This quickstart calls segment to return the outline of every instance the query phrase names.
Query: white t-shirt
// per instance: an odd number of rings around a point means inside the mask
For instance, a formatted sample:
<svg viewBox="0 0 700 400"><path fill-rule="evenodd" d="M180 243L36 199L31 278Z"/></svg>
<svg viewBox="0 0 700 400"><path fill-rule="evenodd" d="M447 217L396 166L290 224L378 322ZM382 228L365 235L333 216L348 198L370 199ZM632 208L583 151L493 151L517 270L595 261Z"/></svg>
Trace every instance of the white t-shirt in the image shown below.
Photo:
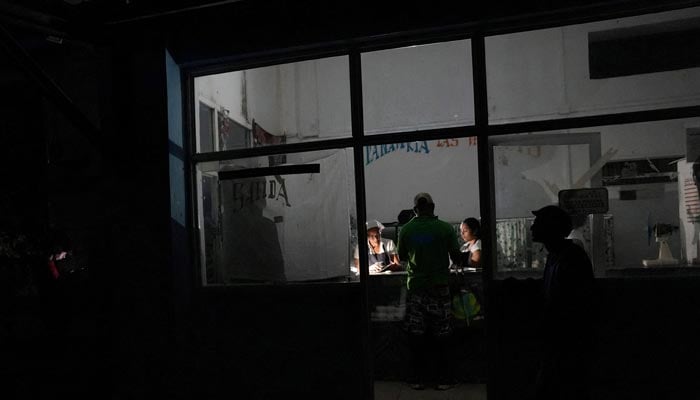
<svg viewBox="0 0 700 400"><path fill-rule="evenodd" d="M386 253L390 256L396 254L397 254L396 248L394 242L390 239L386 239L382 238L380 241L380 250L377 254L381 254ZM354 253L354 258L359 260L359 246L355 246ZM370 246L368 244L369 248L369 254L375 254Z"/></svg>
<svg viewBox="0 0 700 400"><path fill-rule="evenodd" d="M460 251L463 253L469 252L472 253L476 251L480 251L481 249L481 240L477 239L474 243L470 244L469 243L465 243L461 246ZM454 265L450 268L456 268L458 267ZM470 264L471 266L471 262L470 260ZM470 255L471 258L471 254Z"/></svg>
<svg viewBox="0 0 700 400"><path fill-rule="evenodd" d="M482 240L478 239L477 240L470 244L468 243L464 243L459 251L464 252L471 252L480 251L481 249L481 241Z"/></svg>

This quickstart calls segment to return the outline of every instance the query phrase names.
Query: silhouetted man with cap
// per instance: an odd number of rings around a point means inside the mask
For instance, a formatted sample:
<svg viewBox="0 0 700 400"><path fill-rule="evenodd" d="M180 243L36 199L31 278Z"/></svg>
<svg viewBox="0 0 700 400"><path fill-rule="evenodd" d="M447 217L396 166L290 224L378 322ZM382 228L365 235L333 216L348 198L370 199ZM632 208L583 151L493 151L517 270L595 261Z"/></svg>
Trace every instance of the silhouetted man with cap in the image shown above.
<svg viewBox="0 0 700 400"><path fill-rule="evenodd" d="M589 382L592 314L590 309L593 279L592 264L587 254L582 248L566 238L572 230L571 217L559 207L551 205L532 212L536 217L531 227L533 241L542 243L548 251L543 280L544 304L542 327L543 352L536 387L536 399L590 399Z"/></svg>
<svg viewBox="0 0 700 400"><path fill-rule="evenodd" d="M452 331L451 327L452 311L448 281L449 277L450 256L454 260L459 260L461 256L456 234L451 224L440 220L434 214L435 205L429 193L418 193L414 199L414 209L416 216L404 225L399 234L398 241L398 251L400 260L407 262L407 291L406 328L410 336L410 345L412 352L412 367L411 388L422 389L428 371L433 370L437 375L437 390L445 390L450 388L453 379L449 376L449 359L447 354ZM430 364L431 357L435 364L432 369Z"/></svg>

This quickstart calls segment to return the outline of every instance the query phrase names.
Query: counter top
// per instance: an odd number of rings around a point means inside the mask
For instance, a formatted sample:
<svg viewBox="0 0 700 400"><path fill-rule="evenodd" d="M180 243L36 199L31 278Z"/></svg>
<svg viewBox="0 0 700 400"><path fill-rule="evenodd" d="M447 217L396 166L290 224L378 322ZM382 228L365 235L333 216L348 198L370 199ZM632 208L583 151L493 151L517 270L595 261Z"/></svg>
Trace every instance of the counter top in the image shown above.
<svg viewBox="0 0 700 400"><path fill-rule="evenodd" d="M390 276L406 276L408 271L386 271L379 273L370 273L369 277ZM466 275L482 275L482 269L471 268L469 269L458 272L454 271L450 271L451 274L460 273Z"/></svg>
<svg viewBox="0 0 700 400"><path fill-rule="evenodd" d="M637 267L617 268L611 268L606 270L605 277L668 277L691 276L700 276L700 265L665 265L663 266L645 267L641 266Z"/></svg>

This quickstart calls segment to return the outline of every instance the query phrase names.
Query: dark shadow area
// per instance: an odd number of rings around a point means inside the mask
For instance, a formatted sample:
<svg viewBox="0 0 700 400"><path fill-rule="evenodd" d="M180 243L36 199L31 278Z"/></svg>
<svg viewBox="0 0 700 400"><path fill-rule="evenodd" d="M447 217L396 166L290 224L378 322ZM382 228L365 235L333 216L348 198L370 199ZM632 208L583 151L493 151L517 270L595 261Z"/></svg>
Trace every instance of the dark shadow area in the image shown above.
<svg viewBox="0 0 700 400"><path fill-rule="evenodd" d="M694 344L700 329L693 316L700 300L694 288L698 283L695 279L678 279L668 278L661 282L647 279L633 280L606 279L596 281L594 295L590 305L600 311L593 320L594 328L593 372L591 380L592 399L684 398L681 394L698 390L697 380L692 377L700 352L700 346ZM494 282L491 287L491 300L489 349L493 349L489 389L491 398L506 399L521 399L523 393L530 390L535 378L536 364L541 338L536 335L541 304L536 301L540 288L540 281L508 279Z"/></svg>

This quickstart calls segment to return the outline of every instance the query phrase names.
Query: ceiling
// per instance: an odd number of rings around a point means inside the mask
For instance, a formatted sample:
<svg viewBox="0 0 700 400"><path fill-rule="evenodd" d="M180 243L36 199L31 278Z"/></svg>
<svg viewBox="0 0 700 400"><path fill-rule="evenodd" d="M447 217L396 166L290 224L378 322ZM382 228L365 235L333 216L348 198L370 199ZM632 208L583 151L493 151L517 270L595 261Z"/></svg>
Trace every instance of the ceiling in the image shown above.
<svg viewBox="0 0 700 400"><path fill-rule="evenodd" d="M0 0L0 22L6 24L21 24L57 31L72 32L99 29L103 27L143 22L152 23L156 20L174 19L206 13L227 14L239 21L244 21L248 18L256 19L260 22L271 21L290 25L290 20L305 24L321 24L338 23L342 26L348 26L372 24L395 26L406 24L421 26L431 26L528 16L542 16L565 13L574 14L580 17L589 13L611 13L626 9L658 9L696 4L700 1L676 0L672 1L628 0L537 0L527 1L505 0L493 0L469 3L469 9L458 2L435 1L430 3L407 2L395 3L378 0L371 2L358 1L332 2L317 0L298 0L294 1L274 0Z"/></svg>
<svg viewBox="0 0 700 400"><path fill-rule="evenodd" d="M373 2L358 1L332 2L325 0L23 0L0 0L0 55L3 43L14 51L51 55L55 44L96 45L102 44L130 46L148 39L165 43L178 62L184 63L225 57L231 54L254 54L276 49L303 46L316 43L331 43L355 38L386 37L392 41L393 34L407 31L422 32L445 27L456 27L457 32L467 25L475 30L486 21L490 27L499 26L505 30L530 29L560 23L585 22L585 18L613 17L643 11L647 12L699 5L700 0L536 0L528 1L506 0L487 0L470 3L468 10L459 2L434 1L430 3L402 2L396 7L393 2L377 0Z"/></svg>
<svg viewBox="0 0 700 400"><path fill-rule="evenodd" d="M331 43L356 38L383 37L393 40L394 34L407 31L428 32L436 28L455 27L458 33L465 25L477 30L483 24L507 31L581 22L593 19L611 18L642 12L651 12L700 4L700 0L534 0L525 2L513 0L487 0L470 3L468 10L459 2L445 2L437 0L429 4L414 2L401 2L399 7L385 1L330 2L326 0L26 0L0 0L0 37L18 43L29 50L34 46L47 46L47 42L72 41L93 44L116 44L129 46L147 39L165 43L178 62L185 63L195 60L217 59L232 54L254 54L276 49L305 46L318 43Z"/></svg>

